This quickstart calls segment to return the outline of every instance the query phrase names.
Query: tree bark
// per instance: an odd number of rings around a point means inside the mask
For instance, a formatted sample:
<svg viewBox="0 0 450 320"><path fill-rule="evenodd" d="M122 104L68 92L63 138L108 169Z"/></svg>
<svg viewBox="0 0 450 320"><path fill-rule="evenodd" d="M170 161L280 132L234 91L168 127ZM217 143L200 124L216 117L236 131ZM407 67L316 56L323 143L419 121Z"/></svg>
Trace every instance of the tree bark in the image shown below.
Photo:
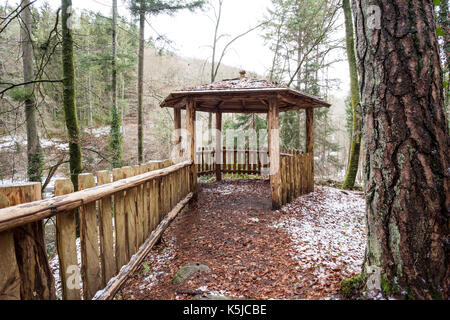
<svg viewBox="0 0 450 320"><path fill-rule="evenodd" d="M27 135L27 150L28 166L27 170L28 180L34 182L41 182L42 177L43 155L40 143L36 119L36 104L34 94L34 85L31 84L24 87L27 93L27 98L25 101L25 111ZM35 80L34 75L33 47L32 42L32 22L30 0L23 0L20 7L25 8L22 12L21 17L23 24L21 24L22 52L24 82L29 82Z"/></svg>
<svg viewBox="0 0 450 320"><path fill-rule="evenodd" d="M141 163L143 162L143 82L144 60L145 36L145 11L141 10L139 14L139 36L138 73L138 162ZM141 7L143 7L143 1L141 1Z"/></svg>
<svg viewBox="0 0 450 320"><path fill-rule="evenodd" d="M432 1L419 0L371 1L352 0L355 23L361 98L364 117L364 133L366 157L365 174L365 185L367 208L368 240L365 267L377 267L380 272L381 287L385 295L401 295L414 299L448 299L449 253L449 140L448 124L445 111L441 68Z"/></svg>
<svg viewBox="0 0 450 320"><path fill-rule="evenodd" d="M121 167L122 161L122 135L120 130L121 128L121 119L117 104L117 90L118 92L117 83L117 10L117 0L112 1L113 8L112 31L112 97L111 120L110 136L111 162L112 167L115 168Z"/></svg>
<svg viewBox="0 0 450 320"><path fill-rule="evenodd" d="M71 26L72 4L72 0L62 0L62 52L63 74L63 83L64 87L63 94L63 99L65 118L68 134L69 142L70 168L71 180L74 186L75 191L78 191L78 176L82 171L82 162L81 145L79 141L80 133L78 122L75 95L75 79L73 57L73 42Z"/></svg>
<svg viewBox="0 0 450 320"><path fill-rule="evenodd" d="M346 47L350 73L351 93L351 99L353 115L352 138L348 166L346 176L343 185L343 189L353 189L358 171L361 143L361 129L360 94L358 84L358 75L354 39L354 35L350 0L343 0L343 7L345 19L346 39Z"/></svg>

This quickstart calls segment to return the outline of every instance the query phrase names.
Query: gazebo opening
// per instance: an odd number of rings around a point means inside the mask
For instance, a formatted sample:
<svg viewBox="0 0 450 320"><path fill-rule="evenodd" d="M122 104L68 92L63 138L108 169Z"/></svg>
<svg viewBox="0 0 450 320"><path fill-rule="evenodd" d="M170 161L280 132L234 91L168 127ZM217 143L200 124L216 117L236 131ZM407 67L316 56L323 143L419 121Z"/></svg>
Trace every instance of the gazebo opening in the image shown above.
<svg viewBox="0 0 450 320"><path fill-rule="evenodd" d="M331 107L328 103L317 97L289 88L283 87L276 83L246 77L245 71L241 71L239 78L223 80L210 84L193 87L173 92L161 103L161 107L174 108L175 148L182 159L189 159L194 162L192 179L196 180L199 174L212 173L216 175L216 179L220 182L223 173L242 172L260 174L265 170L269 174L270 180L273 209L277 209L294 198L314 190L314 108ZM229 149L223 147L223 137L228 134L222 132L222 117L224 113L267 114L268 125L267 132L267 150L257 142L258 148L245 150ZM306 114L305 128L306 134L306 144L304 154L296 150L280 150L279 117L280 112L305 109ZM214 113L216 117L215 148L206 149L196 144L196 111ZM183 139L181 124L181 110L186 110L186 134ZM186 148L181 148L183 141ZM209 159L205 164L205 156Z"/></svg>

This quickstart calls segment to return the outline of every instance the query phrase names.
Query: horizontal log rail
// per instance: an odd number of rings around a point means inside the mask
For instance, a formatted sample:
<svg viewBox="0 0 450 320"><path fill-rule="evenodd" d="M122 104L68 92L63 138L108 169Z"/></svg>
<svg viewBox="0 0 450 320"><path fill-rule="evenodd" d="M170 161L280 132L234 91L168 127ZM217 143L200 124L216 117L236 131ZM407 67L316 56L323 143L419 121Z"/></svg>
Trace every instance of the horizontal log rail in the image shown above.
<svg viewBox="0 0 450 320"><path fill-rule="evenodd" d="M106 171L100 171L95 174L82 174L78 176L79 192L73 192L72 182L68 179L55 180L55 198L31 202L41 197L27 197L33 190L40 191L40 183L24 186L0 187L0 225L0 299L56 299L56 294L64 300L92 299L98 291L105 287L119 272L123 276L123 266L135 263L136 252L147 245L152 245L179 211L194 197L196 190L196 170L192 160L173 165L171 160L166 160ZM52 264L58 263L59 281L55 286L54 276L50 269L50 261L46 254L43 220L56 215L56 248L58 254ZM81 255L81 262L77 259L77 255ZM18 255L17 247L21 250Z"/></svg>
<svg viewBox="0 0 450 320"><path fill-rule="evenodd" d="M252 174L259 175L263 174L263 169L269 169L269 153L267 149L241 149L223 148L220 167L220 172L223 174ZM200 176L212 175L216 173L217 163L216 151L215 148L201 148L196 151L196 162L198 174ZM305 153L301 153L295 150L290 150L280 149L280 157L292 157Z"/></svg>
<svg viewBox="0 0 450 320"><path fill-rule="evenodd" d="M62 212L69 211L111 195L137 186L145 183L153 179L166 176L181 169L192 165L192 161L186 161L170 167L153 171L136 176L120 180L107 184L68 194L69 195L60 196L44 200L27 203L8 208L0 209L0 232L23 225L50 217Z"/></svg>
<svg viewBox="0 0 450 320"><path fill-rule="evenodd" d="M161 237L164 232L169 226L170 224L189 202L193 198L194 194L190 193L172 209L153 232L141 247L137 254L134 255L126 267L122 268L118 275L109 281L108 285L93 298L93 300L111 300L117 292L132 273L135 272L149 252Z"/></svg>

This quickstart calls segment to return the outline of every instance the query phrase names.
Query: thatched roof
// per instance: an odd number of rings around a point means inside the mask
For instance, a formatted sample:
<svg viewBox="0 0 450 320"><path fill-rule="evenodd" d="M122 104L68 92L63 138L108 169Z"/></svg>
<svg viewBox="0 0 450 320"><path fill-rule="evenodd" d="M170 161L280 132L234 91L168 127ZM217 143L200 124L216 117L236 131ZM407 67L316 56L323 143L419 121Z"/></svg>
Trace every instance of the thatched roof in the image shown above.
<svg viewBox="0 0 450 320"><path fill-rule="evenodd" d="M330 107L331 105L317 97L264 80L251 79L246 77L243 71L240 78L223 80L210 84L187 88L173 92L161 103L161 107L168 107L185 109L186 101L189 97L196 101L196 110L207 112L215 112L220 111L224 113L264 113L268 112L268 99L274 96L278 98L278 104L281 112L292 110L296 110L309 108Z"/></svg>

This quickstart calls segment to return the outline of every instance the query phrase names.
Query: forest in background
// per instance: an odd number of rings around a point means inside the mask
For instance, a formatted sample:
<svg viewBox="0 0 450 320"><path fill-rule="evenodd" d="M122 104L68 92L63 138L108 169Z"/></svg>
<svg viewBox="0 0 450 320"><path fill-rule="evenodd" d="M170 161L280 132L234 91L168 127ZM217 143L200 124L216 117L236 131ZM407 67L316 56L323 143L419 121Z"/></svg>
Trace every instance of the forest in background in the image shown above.
<svg viewBox="0 0 450 320"><path fill-rule="evenodd" d="M171 148L174 117L171 111L159 108L159 102L172 90L227 78L236 78L239 70L222 64L222 59L234 42L252 33L264 38L274 57L265 74L246 73L253 78L263 78L317 96L342 107L314 111L314 135L310 130L305 140L303 111L280 114L280 147L303 151L305 141L315 137L314 171L316 178L339 188L317 188L341 194L355 193L344 189L354 189L358 168L364 168L364 202L356 207L365 209L364 221L367 239L361 273L341 281L341 290L347 288L348 297L355 297L376 287L375 295L367 298L448 299L448 261L449 155L448 112L449 44L448 1L427 2L411 0L411 9L402 1L384 1L332 0L274 0L264 20L258 25L237 35L219 49L223 35L219 33L223 0L199 1L127 0L132 19L128 20L117 15L117 0L112 0L112 18L88 11L73 12L70 0L61 0L61 9L55 10L46 5L34 6L35 1L22 0L20 5L0 8L0 48L1 179L6 182L41 181L47 186L51 176L71 176L74 189L78 190L78 174L168 157ZM211 58L206 61L179 57L165 48L166 38L145 39L146 17L188 9L194 12L204 5L214 6L216 31L211 46ZM330 89L340 86L328 69L335 63L346 60L349 64L351 91L345 102L340 102L331 96ZM264 115L237 114L224 117L224 129L266 129L268 124ZM328 208L332 214L343 213L335 197L319 214L322 218ZM199 113L197 117L206 128L214 125L211 115ZM278 189L275 174L271 175L272 201ZM193 103L189 105L190 125L195 117ZM345 38L334 37L341 28L345 28ZM195 196L197 179L190 180ZM308 112L307 122L311 125L312 113ZM362 232L363 222L356 223ZM348 237L346 231L337 238ZM272 141L278 149L278 139ZM279 122L272 117L272 125Z"/></svg>
<svg viewBox="0 0 450 320"><path fill-rule="evenodd" d="M317 95L333 103L331 110L319 110L316 115L316 163L319 176L338 180L343 178L349 147L348 114L342 101L328 95L331 86L339 87L337 82L329 78L328 69L334 61L329 61L328 56L332 50L343 50L343 39L330 40L334 30L343 26L339 21L336 3L324 7L322 2L310 1L300 8L304 12L290 11L288 6L295 6L294 2L274 0L275 10L267 13L268 22L256 30L252 36L262 36L274 52L273 64L268 74L262 75L247 70L247 76L284 83L290 81L294 87L304 92ZM81 136L83 171L90 172L111 167L111 155L108 142L110 121L111 91L111 46L111 18L96 12L86 10L74 13L74 62L76 78L76 104ZM167 39L147 39L145 45L144 98L144 160L154 160L168 158L173 144L173 111L159 108L159 103L170 91L222 79L237 78L239 69L215 62L216 73L212 79L210 72L212 62L178 56L167 49ZM136 90L138 55L138 26L135 20L119 17L117 39L117 72L118 106L123 122L121 129L123 137L123 165L132 165L138 162L136 150L137 138L137 94ZM57 82L35 84L37 119L41 143L44 153L43 183L49 175L61 177L68 175L67 133L62 104L62 84ZM22 108L26 98L26 88L19 86L4 93L0 102L0 180L6 183L26 180L27 164L25 115ZM33 54L35 62L35 75L48 79L62 79L60 23L59 10L54 10L47 2L40 6L33 6L32 15ZM9 24L0 35L0 66L2 83L20 83L23 78L21 55L21 22L17 19ZM304 145L304 113L294 111L281 115L281 140L283 148L293 148L301 150ZM267 127L266 116L225 115L224 128L244 128L250 126L259 129ZM295 35L297 28L311 24L314 19L317 25L315 33L310 32L301 37ZM15 6L0 6L0 16L6 16ZM208 115L199 113L199 119L208 123ZM299 46L306 51L297 50Z"/></svg>

